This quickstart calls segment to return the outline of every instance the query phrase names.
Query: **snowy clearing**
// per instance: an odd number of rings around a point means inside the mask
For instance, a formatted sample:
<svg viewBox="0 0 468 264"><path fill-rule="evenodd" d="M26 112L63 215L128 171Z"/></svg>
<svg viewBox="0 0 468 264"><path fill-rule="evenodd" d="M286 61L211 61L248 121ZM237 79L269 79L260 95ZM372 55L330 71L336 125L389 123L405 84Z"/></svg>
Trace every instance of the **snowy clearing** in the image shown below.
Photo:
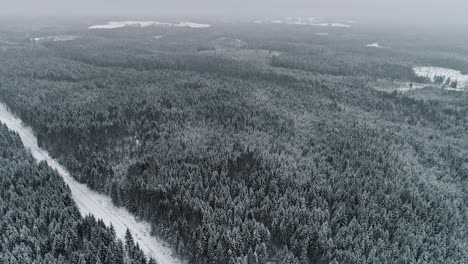
<svg viewBox="0 0 468 264"><path fill-rule="evenodd" d="M268 20L259 20L253 21L253 23L260 24L278 24L299 25L307 25L311 26L330 27L334 27L349 28L352 26L342 23L329 23L319 22L319 19L318 19L314 17L305 18L297 17L289 17L284 19Z"/></svg>
<svg viewBox="0 0 468 264"><path fill-rule="evenodd" d="M453 90L465 90L461 88L465 88L468 87L468 75L464 75L459 71L451 69L438 67L414 67L414 71L417 76L429 78L432 82L437 83L450 85L451 83L456 82L456 87L450 87L446 89Z"/></svg>
<svg viewBox="0 0 468 264"><path fill-rule="evenodd" d="M408 83L399 87L396 87L395 90L402 92L406 92L414 90L422 89L427 87L427 85L423 84L414 83L408 84Z"/></svg>
<svg viewBox="0 0 468 264"><path fill-rule="evenodd" d="M73 199L77 205L82 215L86 215L91 214L98 218L102 219L106 224L112 223L119 238L124 239L125 232L127 228L129 229L142 250L149 256L153 257L160 263L164 263L173 264L182 262L172 256L171 249L164 245L164 243L151 235L151 229L150 224L144 221L139 221L125 209L115 207L109 197L97 193L91 190L84 184L82 184L73 179L66 169L49 156L48 152L40 148L37 143L37 139L34 134L31 128L24 126L21 120L12 114L3 103L0 103L0 121L6 124L8 128L18 133L26 149L30 150L33 157L38 161L47 161L48 165L56 170L63 178L65 183L69 186Z"/></svg>
<svg viewBox="0 0 468 264"><path fill-rule="evenodd" d="M106 24L100 25L94 25L89 27L88 29L111 29L127 27L148 27L152 26L161 27L179 27L200 28L204 28L211 27L211 25L207 24L202 24L190 22L181 22L176 24L170 23L161 22L153 21L111 21Z"/></svg>
<svg viewBox="0 0 468 264"><path fill-rule="evenodd" d="M346 24L340 23L319 23L317 24L310 24L313 26L330 27L335 27L350 28L351 26Z"/></svg>
<svg viewBox="0 0 468 264"><path fill-rule="evenodd" d="M109 24L99 25L94 25L89 27L89 29L112 29L125 27L129 26L140 27L146 27L155 25L158 22L152 21L111 21L107 23Z"/></svg>
<svg viewBox="0 0 468 264"><path fill-rule="evenodd" d="M173 26L178 27L182 27L199 28L207 28L212 26L208 24L202 24L190 22L181 22L177 24L173 24Z"/></svg>
<svg viewBox="0 0 468 264"><path fill-rule="evenodd" d="M33 41L37 43L46 42L50 42L67 41L71 41L80 38L79 36L71 35L59 35L57 36L53 36L39 37L33 38Z"/></svg>
<svg viewBox="0 0 468 264"><path fill-rule="evenodd" d="M407 82L394 81L390 80L381 79L371 83L371 87L373 87L378 90L382 91L391 92L396 91L404 93L406 92L413 91L418 89L422 89L428 87L428 85L419 83Z"/></svg>
<svg viewBox="0 0 468 264"><path fill-rule="evenodd" d="M383 48L378 42L374 42L374 43L367 44L366 47L375 48L381 48L379 49Z"/></svg>

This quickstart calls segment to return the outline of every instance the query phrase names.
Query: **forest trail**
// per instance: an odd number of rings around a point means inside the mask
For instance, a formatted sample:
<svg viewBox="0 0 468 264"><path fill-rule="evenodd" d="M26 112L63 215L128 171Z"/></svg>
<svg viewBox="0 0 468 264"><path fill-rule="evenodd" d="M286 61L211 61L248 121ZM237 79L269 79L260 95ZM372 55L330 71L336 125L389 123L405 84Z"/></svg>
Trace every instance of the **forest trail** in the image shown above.
<svg viewBox="0 0 468 264"><path fill-rule="evenodd" d="M108 224L112 223L119 238L123 240L127 228L131 231L135 241L146 254L149 257L153 257L158 263L165 264L170 264L183 263L178 259L173 257L171 249L155 237L150 235L151 231L151 227L149 223L144 221L137 221L135 217L124 208L119 208L114 206L110 198L91 190L84 184L78 182L72 178L66 169L55 160L51 158L47 151L39 147L35 136L31 128L24 125L20 119L15 116L7 109L6 105L0 102L0 122L4 123L9 129L18 133L26 149L29 149L33 157L38 161L47 161L48 165L56 170L63 178L65 182L69 187L73 198L83 216L91 214Z"/></svg>

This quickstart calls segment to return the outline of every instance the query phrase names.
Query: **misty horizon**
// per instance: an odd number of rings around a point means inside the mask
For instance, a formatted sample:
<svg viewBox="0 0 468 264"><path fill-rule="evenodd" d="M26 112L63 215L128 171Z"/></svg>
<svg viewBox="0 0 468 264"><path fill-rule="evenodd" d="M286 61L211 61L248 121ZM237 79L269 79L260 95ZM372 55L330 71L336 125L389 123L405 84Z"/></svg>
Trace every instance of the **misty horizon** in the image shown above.
<svg viewBox="0 0 468 264"><path fill-rule="evenodd" d="M272 1L260 0L253 2L243 0L234 2L207 0L194 2L182 0L174 1L138 1L120 0L116 1L104 0L98 2L87 0L77 2L52 0L41 1L40 5L31 0L20 0L3 2L0 14L4 17L43 17L60 18L95 17L136 17L156 18L179 17L213 19L243 19L287 17L313 17L371 22L426 24L468 24L468 17L464 14L468 8L468 4L462 1L455 0L443 1L426 1L418 0L410 3L402 0L381 2L366 0L349 1L341 0L326 1L322 0L314 1L297 0L289 1Z"/></svg>

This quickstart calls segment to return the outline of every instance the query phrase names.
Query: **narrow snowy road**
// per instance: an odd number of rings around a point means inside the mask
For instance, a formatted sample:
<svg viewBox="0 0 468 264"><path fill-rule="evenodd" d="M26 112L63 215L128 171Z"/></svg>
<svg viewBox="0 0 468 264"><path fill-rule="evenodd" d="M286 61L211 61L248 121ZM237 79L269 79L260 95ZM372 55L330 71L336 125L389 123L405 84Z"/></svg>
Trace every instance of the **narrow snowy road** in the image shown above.
<svg viewBox="0 0 468 264"><path fill-rule="evenodd" d="M84 184L79 183L71 177L67 170L56 161L49 156L48 152L40 148L37 143L37 140L31 128L24 126L21 120L12 114L3 103L0 103L0 122L6 124L8 128L18 133L25 147L30 150L34 158L38 161L46 160L49 166L57 170L71 189L72 197L79 209L82 215L86 215L91 214L98 218L102 219L106 224L112 223L115 228L118 237L124 240L124 235L127 228L130 230L134 237L135 241L139 243L140 247L147 255L152 257L160 263L163 264L181 263L181 261L172 256L171 249L163 244L163 242L150 235L151 228L149 223L142 221L137 221L134 216L125 209L115 207L109 197L102 195L91 190Z"/></svg>

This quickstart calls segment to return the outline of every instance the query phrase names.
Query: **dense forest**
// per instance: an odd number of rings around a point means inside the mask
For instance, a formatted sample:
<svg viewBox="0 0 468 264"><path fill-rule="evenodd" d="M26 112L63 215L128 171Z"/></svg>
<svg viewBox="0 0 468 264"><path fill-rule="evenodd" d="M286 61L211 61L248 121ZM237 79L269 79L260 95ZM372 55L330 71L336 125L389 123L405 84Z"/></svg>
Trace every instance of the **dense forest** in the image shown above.
<svg viewBox="0 0 468 264"><path fill-rule="evenodd" d="M38 134L39 143L61 161L79 181L100 192L110 195L113 201L152 223L154 232L171 243L179 255L195 263L468 263L468 96L466 92L443 91L426 83L427 88L406 93L380 91L370 86L370 81L382 79L424 83L428 81L415 75L411 65L417 62L438 62L463 70L468 64L461 51L459 60L452 59L446 51L440 51L437 57L419 53L408 55L415 48L392 42L399 49L378 51L370 50L360 41L336 29L329 43L303 28L293 27L247 29L242 26L223 30L214 27L197 34L185 29L125 29L85 33L81 39L63 43L25 44L0 52L0 99ZM99 251L103 242L76 235L80 244L65 259L73 259L87 249ZM68 200L72 217L58 217L65 220L92 223L95 230L109 235L110 230L89 217L82 220ZM229 29L233 39L242 39L249 46L220 48L220 39ZM42 163L34 168L49 177L59 178ZM53 190L59 198L68 193L62 183L53 183L62 186ZM105 246L123 248L113 237ZM61 224L70 227L70 234L77 234L75 227L83 224ZM156 41L148 36L169 34ZM30 189L35 185L38 180L28 178ZM21 156L31 167L31 160L22 152ZM60 252L52 251L51 258L59 258ZM336 44L340 37L347 41Z"/></svg>
<svg viewBox="0 0 468 264"><path fill-rule="evenodd" d="M126 264L137 264L156 263L151 258L148 262L145 256L133 239L129 231L124 242L118 240L112 226L106 227L103 221L90 216L82 217L73 201L69 190L59 175L44 162L37 164L32 157L24 148L18 135L12 132L4 125L0 123L0 183L2 190L0 194L0 259L3 264L37 263L50 264L55 263L60 264L64 263L83 264L87 263Z"/></svg>

